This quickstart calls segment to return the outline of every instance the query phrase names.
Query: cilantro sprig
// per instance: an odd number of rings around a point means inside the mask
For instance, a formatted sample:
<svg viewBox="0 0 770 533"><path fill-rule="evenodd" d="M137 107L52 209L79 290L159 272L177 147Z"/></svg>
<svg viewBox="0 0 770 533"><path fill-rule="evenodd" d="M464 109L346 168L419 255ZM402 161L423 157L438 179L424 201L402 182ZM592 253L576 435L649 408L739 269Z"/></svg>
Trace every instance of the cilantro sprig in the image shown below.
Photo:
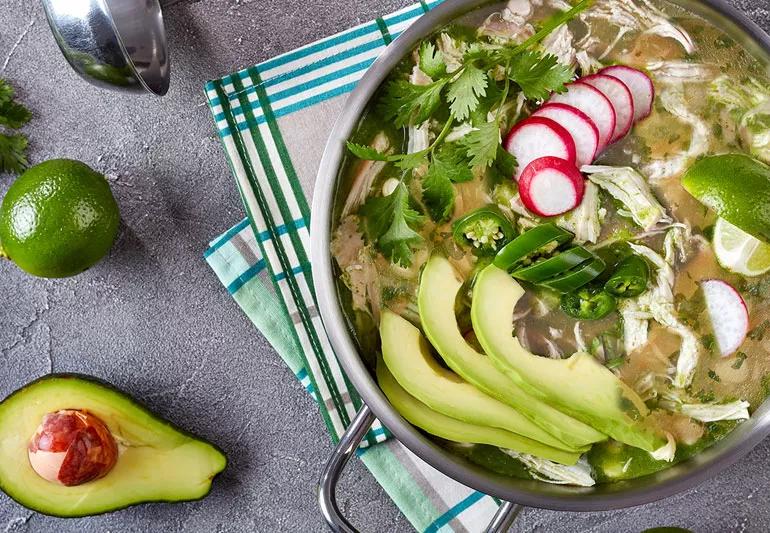
<svg viewBox="0 0 770 533"><path fill-rule="evenodd" d="M517 161L501 147L502 109L513 92L521 92L528 100L543 101L553 92L562 92L574 76L574 69L559 63L554 55L545 53L536 47L546 36L587 8L593 0L581 0L574 7L543 22L537 32L520 44L499 44L483 40L471 43L465 52L461 66L450 72L442 52L431 41L423 41L417 53L417 61L421 71L430 78L430 83L418 85L403 79L395 79L386 84L377 107L380 116L400 128L419 125L436 118L439 109L447 109L449 114L435 140L425 150L408 154L384 154L370 147L348 142L348 149L359 159L391 162L402 170L402 177L396 190L390 196L370 198L360 210L368 239L393 262L406 266L411 264L413 247L418 246L423 239L416 231L425 218L414 208L420 205L410 197L407 182L417 175L421 181L422 207L435 222L442 223L452 217L455 201L454 183L468 181L494 167L498 173L512 175ZM445 139L456 124L471 123L472 130L456 142L446 143Z"/></svg>
<svg viewBox="0 0 770 533"><path fill-rule="evenodd" d="M421 242L423 238L412 228L422 223L423 217L410 204L409 193L403 180L390 195L382 197L370 197L359 211L365 222L364 226L367 237L378 246L385 256L394 263L407 267L411 265L412 253L411 247Z"/></svg>
<svg viewBox="0 0 770 533"><path fill-rule="evenodd" d="M21 133L8 133L7 130L18 130L30 120L31 114L27 108L15 101L13 87L5 80L0 77L0 126L5 126L5 131L0 132L0 174L7 173L17 174L23 171L28 165L26 150L28 143L27 138Z"/></svg>

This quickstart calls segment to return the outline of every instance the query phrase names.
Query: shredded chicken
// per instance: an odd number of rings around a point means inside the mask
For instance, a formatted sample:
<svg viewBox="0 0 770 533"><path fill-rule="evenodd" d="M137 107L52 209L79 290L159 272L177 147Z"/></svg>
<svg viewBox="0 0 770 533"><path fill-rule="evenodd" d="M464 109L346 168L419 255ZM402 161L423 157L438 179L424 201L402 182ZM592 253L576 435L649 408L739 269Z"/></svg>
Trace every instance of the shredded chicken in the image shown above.
<svg viewBox="0 0 770 533"><path fill-rule="evenodd" d="M501 449L504 453L522 462L531 472L533 476L542 481L557 484L568 484L588 487L593 486L595 482L591 475L591 467L583 456L575 465L567 466L544 459L507 449Z"/></svg>
<svg viewBox="0 0 770 533"><path fill-rule="evenodd" d="M707 63L696 63L679 60L660 60L647 64L647 69L658 83L676 83L680 82L689 83L707 83L714 79L720 72L718 65Z"/></svg>
<svg viewBox="0 0 770 533"><path fill-rule="evenodd" d="M666 110L676 118L690 126L692 130L690 144L686 151L665 159L651 161L644 169L650 180L656 180L676 176L684 172L691 163L699 156L705 153L709 149L711 130L707 123L689 110L685 98L686 87L684 83L677 83L665 87L660 93L658 99Z"/></svg>
<svg viewBox="0 0 770 533"><path fill-rule="evenodd" d="M665 210L655 197L649 185L642 175L630 167L618 167L595 165L585 165L580 170L588 175L589 180L605 190L624 205L627 210L627 214L640 226L645 230L649 230L658 223L671 223L671 218L666 214Z"/></svg>
<svg viewBox="0 0 770 533"><path fill-rule="evenodd" d="M674 437L670 432L666 432L667 443L659 449L650 452L650 454L655 460L671 462L675 459L676 445L676 441Z"/></svg>
<svg viewBox="0 0 770 533"><path fill-rule="evenodd" d="M558 61L565 65L571 65L575 63L577 52L573 45L573 34L565 23L547 36L542 42L542 46L545 51L557 57Z"/></svg>
<svg viewBox="0 0 770 533"><path fill-rule="evenodd" d="M364 202L369 193L376 178L383 169L387 163L383 161L367 161L358 161L351 187L342 209L341 219L355 212ZM389 139L383 131L376 135L370 145L379 152L388 153L392 151Z"/></svg>
<svg viewBox="0 0 770 533"><path fill-rule="evenodd" d="M676 40L688 54L695 52L695 46L689 35L684 29L670 21L668 16L655 7L647 0L617 0L612 2L598 2L590 9L582 13L579 17L588 25L589 30L577 45L581 48L586 49L599 41L593 36L594 25L613 24L618 27L614 40L597 56L601 59L609 55L625 35L634 32L645 34L653 34Z"/></svg>
<svg viewBox="0 0 770 533"><path fill-rule="evenodd" d="M725 75L715 79L710 87L710 93L712 100L722 105L727 109L737 128L740 136L741 144L755 156L770 164L770 86L764 85L754 78L750 78L742 83L737 83L731 78Z"/></svg>
<svg viewBox="0 0 770 533"><path fill-rule="evenodd" d="M742 400L735 401L723 404L709 403L691 403L681 400L677 395L668 395L660 403L661 406L673 412L679 412L695 420L702 422L709 422L727 420L742 420L751 418L748 411L750 406L749 402Z"/></svg>
<svg viewBox="0 0 770 533"><path fill-rule="evenodd" d="M430 143L430 122L426 121L418 125L410 125L408 129L408 142L407 153L414 153L427 149ZM433 80L423 72L418 65L414 65L409 78L410 83L422 86L430 84Z"/></svg>
<svg viewBox="0 0 770 533"><path fill-rule="evenodd" d="M349 214L335 230L331 244L331 251L342 272L342 279L351 292L353 309L369 313L377 324L379 321L381 288L379 275L373 258L373 254L369 246L365 244L363 236L359 229L359 217Z"/></svg>
<svg viewBox="0 0 770 533"><path fill-rule="evenodd" d="M620 311L625 321L627 317L631 322L627 325L624 321L624 332L631 335L634 344L640 343L643 335L646 343L647 323L643 325L633 320L645 320L647 315L680 337L681 343L673 380L673 385L678 388L683 388L690 384L700 355L700 347L695 333L678 319L674 305L673 288L675 277L673 266L676 260L677 245L676 240L683 237L676 235L682 228L674 227L667 233L664 244L666 251L665 259L656 252L644 245L629 244L633 251L648 260L657 270L655 281L650 289L635 299L635 303L624 303ZM625 343L632 344L627 338Z"/></svg>
<svg viewBox="0 0 770 533"><path fill-rule="evenodd" d="M502 12L497 12L490 15L478 29L478 34L489 38L494 41L501 43L512 42L520 42L533 35L535 31L532 25L526 22L526 17L506 7Z"/></svg>
<svg viewBox="0 0 770 533"><path fill-rule="evenodd" d="M446 33L441 33L436 43L438 48L441 52L448 71L446 72L453 73L463 66L463 57L467 49L466 43L457 41Z"/></svg>
<svg viewBox="0 0 770 533"><path fill-rule="evenodd" d="M573 233L577 242L582 243L588 242L596 243L601 232L601 222L603 213L605 210L600 207L599 196L599 189L595 183L588 181L586 185L583 198L580 205L576 208L562 216L557 221L557 225Z"/></svg>

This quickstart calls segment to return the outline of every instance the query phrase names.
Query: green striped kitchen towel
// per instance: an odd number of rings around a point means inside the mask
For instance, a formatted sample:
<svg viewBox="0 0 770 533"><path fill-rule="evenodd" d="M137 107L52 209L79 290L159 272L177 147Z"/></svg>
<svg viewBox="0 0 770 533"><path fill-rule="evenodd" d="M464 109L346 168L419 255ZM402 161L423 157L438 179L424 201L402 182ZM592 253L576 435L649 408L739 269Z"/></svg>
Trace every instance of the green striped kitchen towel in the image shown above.
<svg viewBox="0 0 770 533"><path fill-rule="evenodd" d="M211 242L204 255L224 286L316 400L333 440L338 440L362 403L343 373L330 346L315 305L309 253L309 204L316 172L328 134L348 94L366 70L392 39L441 0L428 0L206 84L205 91L248 217ZM358 455L418 531L473 531L481 529L496 511L499 502L449 479L412 454L395 440L388 440L386 430L377 422L368 434Z"/></svg>

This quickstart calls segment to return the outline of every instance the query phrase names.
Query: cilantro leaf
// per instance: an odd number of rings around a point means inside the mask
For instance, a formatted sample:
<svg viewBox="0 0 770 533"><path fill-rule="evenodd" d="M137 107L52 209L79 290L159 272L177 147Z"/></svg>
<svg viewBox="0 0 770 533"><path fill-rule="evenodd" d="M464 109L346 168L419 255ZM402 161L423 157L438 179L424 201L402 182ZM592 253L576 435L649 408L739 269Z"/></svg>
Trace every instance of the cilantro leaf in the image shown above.
<svg viewBox="0 0 770 533"><path fill-rule="evenodd" d="M387 161L391 160L392 156L378 151L374 147L357 144L349 141L346 143L349 151L357 157L363 160Z"/></svg>
<svg viewBox="0 0 770 533"><path fill-rule="evenodd" d="M365 230L370 241L374 242L380 251L393 262L406 267L411 266L412 256L412 247L422 242L422 238L412 227L421 223L423 217L409 205L409 194L405 184L401 181L392 194L385 197L375 197L368 199L359 212L365 219Z"/></svg>
<svg viewBox="0 0 770 533"><path fill-rule="evenodd" d="M441 104L441 94L448 80L442 79L423 86L412 84L405 80L394 80L387 85L379 106L379 110L385 120L392 120L398 128L411 124L419 124L429 119Z"/></svg>
<svg viewBox="0 0 770 533"><path fill-rule="evenodd" d="M446 65L443 59L443 53L435 48L434 44L428 41L421 43L419 51L419 66L420 70L433 79L446 75Z"/></svg>
<svg viewBox="0 0 770 533"><path fill-rule="evenodd" d="M469 117L470 113L476 109L479 103L479 98L486 95L487 81L487 77L486 73L472 64L468 64L464 68L462 72L450 86L446 96L450 104L450 109L456 119L462 121Z"/></svg>
<svg viewBox="0 0 770 533"><path fill-rule="evenodd" d="M508 72L509 78L519 86L527 98L535 100L545 100L553 92L560 92L564 90L564 85L572 80L575 72L572 68L559 63L557 57L551 54L544 55L534 50L527 50L513 57Z"/></svg>
<svg viewBox="0 0 770 533"><path fill-rule="evenodd" d="M0 134L0 173L10 173L17 174L22 172L28 165L25 153L28 142L25 136L20 134L12 135Z"/></svg>
<svg viewBox="0 0 770 533"><path fill-rule="evenodd" d="M467 134L460 142L465 146L467 155L470 159L470 166L485 168L490 166L496 159L501 140L500 138L499 123L495 120L481 125L476 129Z"/></svg>
<svg viewBox="0 0 770 533"><path fill-rule="evenodd" d="M435 158L428 170L422 182L423 201L434 221L441 222L449 218L453 211L455 202L455 191L451 181L447 174L442 167L449 166Z"/></svg>
<svg viewBox="0 0 770 533"><path fill-rule="evenodd" d="M466 182L472 180L474 176L471 170L466 148L459 142L445 143L438 152L434 154L432 166L436 166L438 171L441 171L451 182L458 183Z"/></svg>
<svg viewBox="0 0 770 533"><path fill-rule="evenodd" d="M400 169L406 171L416 169L428 163L425 150L407 154L400 154L394 158L396 166Z"/></svg>
<svg viewBox="0 0 770 533"><path fill-rule="evenodd" d="M496 158L494 164L498 172L505 178L511 178L515 173L518 164L516 158L501 146L499 144L497 151Z"/></svg>

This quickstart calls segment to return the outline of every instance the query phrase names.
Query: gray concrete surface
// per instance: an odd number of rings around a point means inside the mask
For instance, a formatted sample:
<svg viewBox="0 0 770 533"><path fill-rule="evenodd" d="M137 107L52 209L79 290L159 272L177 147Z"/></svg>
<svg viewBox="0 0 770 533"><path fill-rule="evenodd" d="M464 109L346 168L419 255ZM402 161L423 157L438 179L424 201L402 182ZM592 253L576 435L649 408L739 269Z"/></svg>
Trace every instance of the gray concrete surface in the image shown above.
<svg viewBox="0 0 770 533"><path fill-rule="evenodd" d="M205 81L406 5L409 0L314 0L308 3L285 0L205 0L177 5L167 12L174 76L171 92L164 98L127 96L93 89L75 76L57 50L37 1L0 0L0 76L8 78L36 116L27 128L33 163L56 156L80 159L110 175L125 225L109 258L77 278L56 281L33 279L4 261L0 269L0 396L49 371L79 371L102 377L127 390L179 425L220 444L229 455L231 463L206 500L192 503L144 505L101 517L64 520L34 514L0 495L0 532L273 531L323 531L315 503L314 484L332 447L316 408L271 348L237 308L200 256L208 240L244 216L200 89ZM564 514L527 508L517 523L515 531L636 531L656 525L681 525L700 532L770 531L770 443L765 442L743 461L706 485L663 502L616 513ZM342 487L342 508L363 531L409 531L410 526L360 463L352 465ZM767 0L735 0L766 28L770 28ZM0 175L0 195L12 179Z"/></svg>

